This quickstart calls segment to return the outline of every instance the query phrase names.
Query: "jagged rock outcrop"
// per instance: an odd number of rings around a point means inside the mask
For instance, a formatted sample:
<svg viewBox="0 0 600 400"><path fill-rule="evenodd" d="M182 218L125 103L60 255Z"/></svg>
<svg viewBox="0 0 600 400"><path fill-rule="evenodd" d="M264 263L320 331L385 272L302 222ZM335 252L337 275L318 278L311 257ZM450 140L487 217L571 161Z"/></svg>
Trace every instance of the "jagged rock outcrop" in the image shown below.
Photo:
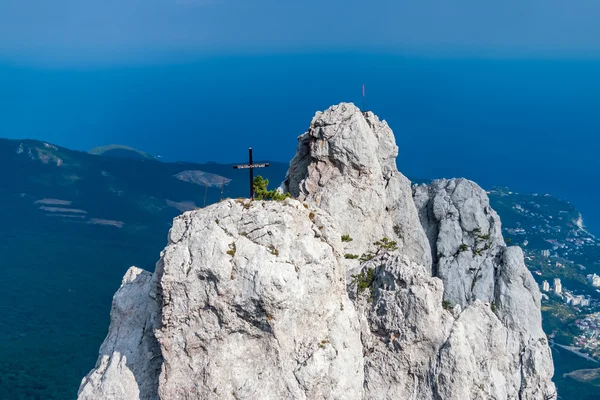
<svg viewBox="0 0 600 400"><path fill-rule="evenodd" d="M411 259L423 265L431 265L429 244L420 226L418 215L413 201L410 181L397 171L396 160L398 152L393 133L385 121L381 121L371 112L363 113L351 103L341 103L315 115L307 132L298 138L299 143L296 154L292 160L282 188L300 200L309 201L330 214L343 234L349 234L353 240L346 248L347 253L360 255L370 249L373 242L387 236L398 242L401 251Z"/></svg>
<svg viewBox="0 0 600 400"><path fill-rule="evenodd" d="M532 325L531 321L517 329L502 321L503 315L488 304L477 299L463 310L458 306L445 310L442 301L444 288L441 280L430 276L424 267L414 263L404 256L393 255L376 258L362 265L362 273L349 284L349 293L355 304L361 321L363 350L365 355L365 399L457 400L470 399L518 399L522 400L553 399L555 392L551 379L553 374L550 350L536 325L531 336L524 338L522 333ZM368 278L368 269L372 269L372 282L369 288L361 291L357 282ZM539 316L531 316L533 321L539 321ZM512 276L517 281L522 277Z"/></svg>
<svg viewBox="0 0 600 400"><path fill-rule="evenodd" d="M414 198L422 225L429 240L432 253L433 274L441 278L444 283L444 299L454 304L466 305L477 299L487 302L492 302L494 298L494 286L495 274L501 259L502 250L506 247L502 236L500 220L496 212L491 209L487 195L478 185L465 179L446 180L435 180L429 185L414 186Z"/></svg>
<svg viewBox="0 0 600 400"><path fill-rule="evenodd" d="M109 334L102 348L98 366L84 379L79 398L131 399L146 398L177 399L265 399L362 398L363 364L360 330L355 310L347 296L345 286L345 268L340 237L329 216L319 210L309 208L294 199L283 202L226 201L203 210L186 213L176 219L169 235L169 244L163 252L153 280L143 274L143 280L126 278L115 298ZM129 364L125 365L122 349L127 349L140 368L146 368L146 351L138 348L136 341L147 332L153 318L161 318L154 335L160 347L161 375L137 374ZM148 304L152 281L160 295L161 310L154 309L151 317L146 316L152 309L135 309L133 304ZM142 397L135 382L154 388L153 396Z"/></svg>
<svg viewBox="0 0 600 400"><path fill-rule="evenodd" d="M481 302L488 304L492 307L504 330L505 345L500 348L502 353L510 355L513 359L502 372L505 382L511 383L505 376L513 376L512 389L508 388L500 393L506 393L510 399L517 394L522 398L541 398L542 392L546 397L553 393L554 387L551 381L553 373L552 357L542 328L540 304L541 296L538 286L525 265L522 251L517 247L506 247L501 231L501 222L495 211L490 207L487 193L475 183L464 179L435 180L429 185L414 186L414 198L422 225L428 237L432 251L433 274L442 280L444 288L444 299L450 306L459 305L468 314L472 313L470 305ZM492 328L498 333L497 321L484 322L480 320L479 324ZM464 332L472 326L465 324ZM478 353L484 353L486 349L479 349Z"/></svg>
<svg viewBox="0 0 600 400"><path fill-rule="evenodd" d="M434 399L435 388L438 372L436 368L439 353L450 332L453 320L452 314L442 308L443 285L440 280L432 277L424 267L411 261L405 256L391 256L385 255L365 263L362 268L362 275L350 281L348 292L356 307L361 321L363 352L365 356L365 399ZM358 280L368 279L368 269L372 269L373 280L367 289L361 290L358 286Z"/></svg>
<svg viewBox="0 0 600 400"><path fill-rule="evenodd" d="M248 202L227 201L199 212L187 213L176 219L161 261L160 283L163 297L162 326L157 332L164 360L159 387L160 397L164 399L190 398L207 399L359 398L362 391L363 363L356 314L345 293L345 272L340 236L334 228L330 217L320 211L308 208L296 200L282 202Z"/></svg>
<svg viewBox="0 0 600 400"><path fill-rule="evenodd" d="M160 312L160 305L156 290L157 286L152 274L132 266L124 276L122 284L113 299L111 314L111 325L107 336L100 349L100 354L96 366L83 380L79 390L78 399L83 400L112 399L129 399L152 400L157 399L158 379L162 363L161 351L154 334Z"/></svg>
<svg viewBox="0 0 600 400"><path fill-rule="evenodd" d="M79 399L352 399L461 400L467 399L520 400L555 399L552 359L541 324L540 293L524 262L520 248L504 246L499 220L482 189L469 180L444 180L414 188L394 167L397 150L391 130L371 113L363 114L351 104L341 104L315 116L307 133L299 137L299 147L282 187L299 200L273 201L228 200L201 210L187 212L176 219L154 275L131 268L114 299L109 334L102 347L97 366L82 382ZM344 259L347 253L359 254L373 250L375 256L366 262ZM374 242L385 236L398 243L373 248ZM351 235L352 242L342 242L341 235Z"/></svg>

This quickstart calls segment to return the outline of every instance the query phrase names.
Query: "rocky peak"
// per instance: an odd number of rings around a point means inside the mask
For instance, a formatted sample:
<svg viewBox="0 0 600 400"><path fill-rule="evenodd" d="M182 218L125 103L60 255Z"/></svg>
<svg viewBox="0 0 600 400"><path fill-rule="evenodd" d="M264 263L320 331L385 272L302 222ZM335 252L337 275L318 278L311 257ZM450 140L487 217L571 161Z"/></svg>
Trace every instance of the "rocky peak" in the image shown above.
<svg viewBox="0 0 600 400"><path fill-rule="evenodd" d="M244 399L281 398L455 400L472 399L519 400L556 399L551 353L541 327L540 294L518 247L506 248L500 233L500 222L482 189L468 180L443 180L414 188L395 168L397 149L391 129L371 113L361 113L354 105L343 103L315 116L307 132L299 137L299 146L282 187L297 198L280 201L229 200L176 217L154 275L131 268L113 301L109 331L96 366L81 383L79 399ZM399 246L381 246L375 256L363 262L345 259L345 254L366 252L385 235ZM342 241L343 234L351 236L353 241Z"/></svg>
<svg viewBox="0 0 600 400"><path fill-rule="evenodd" d="M300 200L309 202L330 214L341 232L353 239L346 247L346 253L359 255L369 250L374 241L387 237L397 242L402 252L414 261L424 265L431 265L431 258L429 244L420 225L412 194L409 180L398 172L395 162L398 152L393 133L385 121L381 121L371 112L363 113L352 103L341 103L315 115L307 132L299 137L296 155L292 160L282 188Z"/></svg>

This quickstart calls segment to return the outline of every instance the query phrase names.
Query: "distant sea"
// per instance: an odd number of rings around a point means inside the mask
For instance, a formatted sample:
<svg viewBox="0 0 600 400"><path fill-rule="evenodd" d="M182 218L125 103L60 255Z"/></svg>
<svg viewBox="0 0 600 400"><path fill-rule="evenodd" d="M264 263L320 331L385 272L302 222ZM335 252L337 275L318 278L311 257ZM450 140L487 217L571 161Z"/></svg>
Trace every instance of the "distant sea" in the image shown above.
<svg viewBox="0 0 600 400"><path fill-rule="evenodd" d="M342 101L352 101L362 106L361 85L366 84L366 107L388 121L395 133L400 150L398 165L405 175L417 178L429 178L462 176L475 180L487 189L495 185L510 186L514 191L548 193L570 201L583 212L585 222L592 232L600 233L600 188L598 184L600 173L600 61L555 59L540 60L415 58L399 55L344 53L314 54L172 57L119 66L25 66L0 62L0 136L12 138L34 138L81 150L112 143L126 144L169 160L232 162L245 160L247 146L255 147L255 157L287 162L294 154L297 136L305 131L315 112Z"/></svg>

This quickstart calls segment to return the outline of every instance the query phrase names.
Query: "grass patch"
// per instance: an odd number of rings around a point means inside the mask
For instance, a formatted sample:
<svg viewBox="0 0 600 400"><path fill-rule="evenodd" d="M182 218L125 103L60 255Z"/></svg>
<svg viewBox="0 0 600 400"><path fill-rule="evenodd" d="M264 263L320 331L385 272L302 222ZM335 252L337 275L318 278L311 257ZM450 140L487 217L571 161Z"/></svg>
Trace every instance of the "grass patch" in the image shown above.
<svg viewBox="0 0 600 400"><path fill-rule="evenodd" d="M342 235L341 238L342 242L350 242L354 240L347 234L346 235Z"/></svg>
<svg viewBox="0 0 600 400"><path fill-rule="evenodd" d="M230 250L226 251L228 252L226 253L232 257L234 257L234 256L236 252L236 247L235 243L229 244Z"/></svg>

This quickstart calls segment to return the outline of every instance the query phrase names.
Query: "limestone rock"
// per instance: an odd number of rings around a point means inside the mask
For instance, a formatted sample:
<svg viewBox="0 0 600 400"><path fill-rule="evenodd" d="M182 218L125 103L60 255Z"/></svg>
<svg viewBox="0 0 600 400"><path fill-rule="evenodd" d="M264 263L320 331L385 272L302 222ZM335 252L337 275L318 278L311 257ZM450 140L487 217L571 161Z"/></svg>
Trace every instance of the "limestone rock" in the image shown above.
<svg viewBox="0 0 600 400"><path fill-rule="evenodd" d="M360 255L371 249L372 243L386 236L398 243L403 253L416 262L427 266L431 264L429 244L420 226L416 208L412 199L412 192L409 180L397 171L396 160L398 152L393 133L385 121L381 121L371 112L363 113L351 103L341 103L315 115L307 132L300 136L296 155L292 160L282 188L300 200L314 204L331 215L339 230L353 239L346 247L346 253Z"/></svg>
<svg viewBox="0 0 600 400"><path fill-rule="evenodd" d="M301 202L289 199L284 202L227 201L201 211L187 213L177 218L171 231L169 243L163 254L160 282L163 296L162 326L157 332L164 360L159 389L160 397L164 399L188 398L203 399L360 398L362 393L363 363L356 314L345 293L345 270L339 233L333 229L331 218L319 210L306 208Z"/></svg>
<svg viewBox="0 0 600 400"><path fill-rule="evenodd" d="M491 346L495 337L469 333L476 325L489 326L488 332L498 331L497 322L501 322L505 343L499 352L513 358L509 366L494 373L502 375L507 385L504 391L495 393L493 387L477 393L466 387L463 391L455 392L451 390L444 392L443 398L464 398L479 398L502 398L504 392L509 398L539 398L543 392L546 397L554 393L552 356L542 329L540 304L541 296L537 285L525 265L522 250L517 247L506 248L501 232L501 224L498 215L491 209L487 195L478 185L465 179L436 180L429 185L414 186L414 197L422 225L430 242L432 251L433 273L443 281L445 300L451 305L458 304L472 319L459 330L459 337L452 339L457 343L472 336L464 345L466 349L481 338L488 338ZM486 322L481 313L473 314L470 305L487 303L494 308L498 321ZM482 348L472 352L484 354L490 349ZM497 371L500 366L490 366L486 371ZM466 374L471 377L475 372L471 371ZM512 381L506 377L514 376Z"/></svg>
<svg viewBox="0 0 600 400"><path fill-rule="evenodd" d="M443 284L438 278L432 278L423 266L414 263L405 256L394 255L389 257L377 257L362 266L363 275L372 268L373 279L369 288L362 291L357 286L356 279L351 280L348 291L354 301L361 320L363 351L365 355L365 399L433 399L435 391L434 382L437 374L436 367L438 354L450 331L454 319L450 313L442 308Z"/></svg>
<svg viewBox="0 0 600 400"><path fill-rule="evenodd" d="M288 198L285 202L226 201L200 211L188 212L175 219L153 281L149 274L135 270L129 272L116 296L112 314L111 331L103 346L97 367L85 378L80 391L80 399L95 398L126 399L156 398L167 399L209 399L362 398L363 364L358 319L345 290L345 268L339 232L334 229L330 216ZM138 343L145 335L158 341L161 351L149 355ZM155 302L148 294L154 281L159 287L161 311L144 309ZM135 372L146 372L155 354L162 370L159 376ZM152 335L152 319L158 315L162 319ZM141 390L142 386L154 388L152 393Z"/></svg>
<svg viewBox="0 0 600 400"><path fill-rule="evenodd" d="M447 400L484 399L502 400L511 399L554 399L556 391L551 380L553 371L550 352L545 339L523 339L522 332L505 326L488 304L475 300L462 311L444 309L442 302L443 286L440 279L429 276L424 267L414 264L404 256L392 255L374 259L363 265L361 278L353 278L348 289L358 311L361 322L363 350L365 357L365 399L385 399L418 400L441 399ZM357 282L371 276L369 287L361 291ZM371 268L372 275L365 274Z"/></svg>
<svg viewBox="0 0 600 400"><path fill-rule="evenodd" d="M487 194L475 183L465 179L435 180L431 185L414 186L414 198L423 228L429 240L432 252L433 274L441 278L445 287L444 299L453 304L459 304L463 307L476 299L492 303L494 296L495 271L500 261L501 254L505 246L501 231L500 219L490 206Z"/></svg>
<svg viewBox="0 0 600 400"><path fill-rule="evenodd" d="M100 399L113 400L130 399L151 400L158 399L158 379L162 362L161 351L154 334L160 307L159 300L156 293L156 282L152 279L152 274L132 266L127 272L120 288L114 296L111 314L111 322L108 334L100 349L98 361L95 367L82 381L78 395L79 400L95 400Z"/></svg>
<svg viewBox="0 0 600 400"><path fill-rule="evenodd" d="M541 324L540 291L524 263L522 250L504 245L498 219L481 187L464 179L442 180L413 188L394 166L397 149L391 129L371 113L362 114L354 105L343 103L315 116L307 133L299 137L299 147L282 187L300 200L270 201L230 200L176 217L154 274L130 268L113 302L110 331L101 348L97 365L82 381L78 399L340 399L459 400L468 399L519 400L555 399L552 358ZM385 236L399 244L380 251L369 261L346 260L344 254L361 254L373 249L373 242ZM350 235L353 241L342 242L342 235Z"/></svg>

